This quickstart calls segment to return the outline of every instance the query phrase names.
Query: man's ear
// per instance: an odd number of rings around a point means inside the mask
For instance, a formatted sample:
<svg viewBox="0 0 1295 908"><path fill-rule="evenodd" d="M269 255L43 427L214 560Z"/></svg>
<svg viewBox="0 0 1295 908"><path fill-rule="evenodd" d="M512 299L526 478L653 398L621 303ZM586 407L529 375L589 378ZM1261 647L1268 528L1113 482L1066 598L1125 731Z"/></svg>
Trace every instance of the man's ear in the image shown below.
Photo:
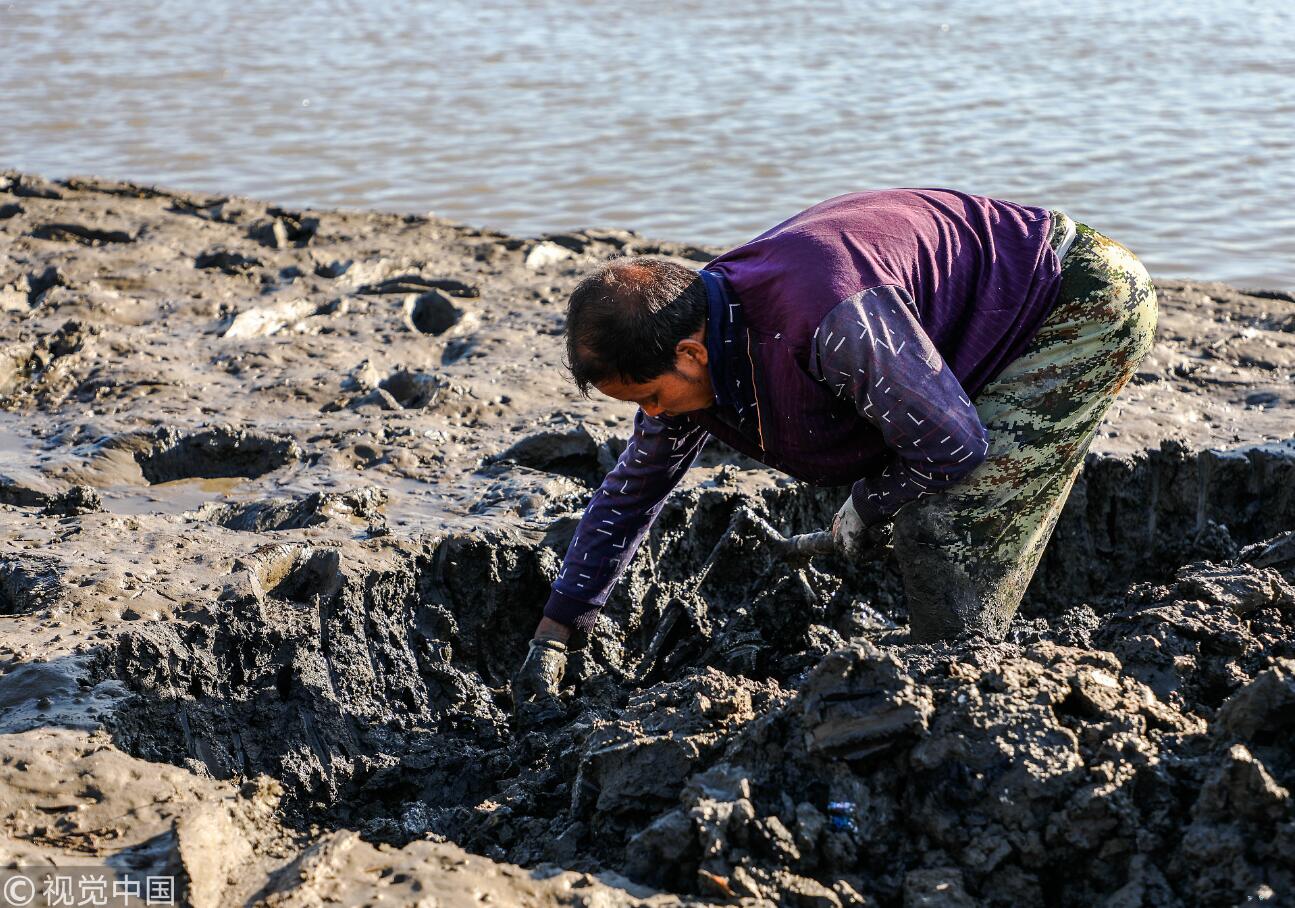
<svg viewBox="0 0 1295 908"><path fill-rule="evenodd" d="M703 367L708 364L708 351L705 344L691 337L680 340L676 346L676 355L685 357L692 360Z"/></svg>

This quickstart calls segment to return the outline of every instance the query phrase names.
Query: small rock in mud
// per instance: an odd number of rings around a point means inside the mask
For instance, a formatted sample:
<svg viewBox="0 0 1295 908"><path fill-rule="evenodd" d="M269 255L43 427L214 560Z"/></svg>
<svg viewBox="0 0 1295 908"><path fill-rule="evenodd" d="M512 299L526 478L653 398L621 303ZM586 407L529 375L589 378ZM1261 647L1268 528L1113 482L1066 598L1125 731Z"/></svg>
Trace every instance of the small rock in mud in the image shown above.
<svg viewBox="0 0 1295 908"><path fill-rule="evenodd" d="M99 493L91 487L83 485L73 485L65 490L49 497L42 510L44 514L56 516L78 516L103 510L103 504Z"/></svg>

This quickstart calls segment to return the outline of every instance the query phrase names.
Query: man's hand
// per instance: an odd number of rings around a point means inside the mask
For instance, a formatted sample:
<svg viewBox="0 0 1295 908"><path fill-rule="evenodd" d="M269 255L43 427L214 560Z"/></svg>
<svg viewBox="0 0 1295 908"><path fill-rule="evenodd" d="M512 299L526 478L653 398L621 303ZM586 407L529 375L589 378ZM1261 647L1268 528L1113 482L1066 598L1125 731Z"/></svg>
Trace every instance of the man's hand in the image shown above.
<svg viewBox="0 0 1295 908"><path fill-rule="evenodd" d="M560 685L565 671L567 647L565 642L570 636L570 628L548 618L544 618L537 629L535 637L529 643L527 656L512 681L511 685L514 710L520 712L527 706L539 707L545 712L550 711L544 707L557 708Z"/></svg>
<svg viewBox="0 0 1295 908"><path fill-rule="evenodd" d="M551 698L556 699L565 670L567 646L559 640L537 638L530 641L528 653L512 682L512 693L515 706L522 702Z"/></svg>
<svg viewBox="0 0 1295 908"><path fill-rule="evenodd" d="M851 561L855 562L865 559L878 559L884 557L890 550L894 525L888 522L865 528L854 506L852 498L848 497L835 516L831 528L832 536L838 552Z"/></svg>

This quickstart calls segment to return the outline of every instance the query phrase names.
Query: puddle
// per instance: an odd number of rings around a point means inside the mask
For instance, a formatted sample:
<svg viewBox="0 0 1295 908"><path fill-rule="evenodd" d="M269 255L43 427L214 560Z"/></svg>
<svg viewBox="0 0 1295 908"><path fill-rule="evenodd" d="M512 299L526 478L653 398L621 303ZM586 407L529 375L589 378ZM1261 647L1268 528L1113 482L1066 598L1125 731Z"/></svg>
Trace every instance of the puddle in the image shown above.
<svg viewBox="0 0 1295 908"><path fill-rule="evenodd" d="M100 489L105 510L115 514L130 516L153 514L179 515L196 509L209 502L226 500L247 481L244 477L178 479L146 486L116 485Z"/></svg>
<svg viewBox="0 0 1295 908"><path fill-rule="evenodd" d="M12 476L15 470L29 469L32 463L48 459L48 455L43 452L44 446L43 440L32 436L22 428L23 420L11 413L0 412L0 471Z"/></svg>

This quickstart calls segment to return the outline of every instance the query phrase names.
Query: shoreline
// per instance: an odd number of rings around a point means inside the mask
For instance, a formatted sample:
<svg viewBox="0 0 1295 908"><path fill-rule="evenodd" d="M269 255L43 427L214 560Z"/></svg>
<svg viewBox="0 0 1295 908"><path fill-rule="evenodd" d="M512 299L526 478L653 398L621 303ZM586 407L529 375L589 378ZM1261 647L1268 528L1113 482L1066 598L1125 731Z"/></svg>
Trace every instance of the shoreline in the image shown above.
<svg viewBox="0 0 1295 908"><path fill-rule="evenodd" d="M1158 343L1105 422L1013 637L1001 646L933 649L904 645L894 574L883 566L843 581L821 571L758 574L758 552L717 548L734 507L749 502L794 531L818 528L832 513L831 497L714 450L688 475L571 671L581 690L563 721L523 735L508 722L503 687L529 636L570 526L630 429L630 408L576 395L559 368L563 300L585 267L617 253L660 254L699 264L718 251L606 228L522 238L411 214L285 209L258 201L79 178L60 182L0 173L0 447L0 670L0 806L14 861L132 861L184 877L190 902L302 904L332 892L343 901L489 890L501 904L679 904L688 898L885 905L950 887L972 900L1010 891L1024 904L1057 883L1039 865L1074 851L1076 875L1104 864L1097 829L1130 830L1143 860L1088 876L1080 895L1105 898L1125 886L1164 886L1181 898L1261 894L1255 879L1295 879L1281 830L1293 828L1292 766L1255 729L1288 721L1258 701L1295 677L1291 476L1295 476L1295 295L1161 279ZM1178 841L1119 792L1122 785L1161 786L1177 829L1196 829L1195 859L1217 865L1205 890L1169 858ZM1013 805L971 783L961 794L940 774L949 761L1008 781ZM1240 777L1257 779L1240 814L1224 817L1188 789L1218 792ZM985 852L953 827L966 809L984 817ZM1263 843L1259 857L1228 849L1237 835ZM1027 769L1007 757L1014 741L1028 741ZM827 804L856 805L839 823Z"/></svg>

